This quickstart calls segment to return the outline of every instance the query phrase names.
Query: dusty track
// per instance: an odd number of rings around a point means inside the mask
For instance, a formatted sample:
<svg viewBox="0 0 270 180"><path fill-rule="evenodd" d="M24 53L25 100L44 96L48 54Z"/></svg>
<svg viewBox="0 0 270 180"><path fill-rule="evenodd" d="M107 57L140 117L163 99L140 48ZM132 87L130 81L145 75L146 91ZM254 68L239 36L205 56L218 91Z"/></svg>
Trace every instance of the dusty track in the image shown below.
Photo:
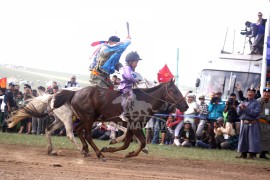
<svg viewBox="0 0 270 180"><path fill-rule="evenodd" d="M261 180L270 178L270 167L268 166L259 167L250 163L244 164L231 164L218 162L200 161L181 159L171 159L155 157L141 153L138 157L127 159L123 158L123 154L112 153L106 153L107 162L102 162L98 160L95 154L91 153L91 157L84 158L75 150L63 149L59 150L59 156L48 156L46 153L46 148L42 147L19 145L0 144L0 179L42 179L46 180L77 179L157 179L240 179L259 179Z"/></svg>

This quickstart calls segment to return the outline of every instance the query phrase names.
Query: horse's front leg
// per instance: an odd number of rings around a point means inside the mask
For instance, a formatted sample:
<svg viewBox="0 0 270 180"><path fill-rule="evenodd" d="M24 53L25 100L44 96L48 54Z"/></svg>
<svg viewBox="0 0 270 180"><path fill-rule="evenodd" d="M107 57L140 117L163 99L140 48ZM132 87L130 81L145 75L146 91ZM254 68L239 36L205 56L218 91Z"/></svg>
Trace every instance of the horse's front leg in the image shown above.
<svg viewBox="0 0 270 180"><path fill-rule="evenodd" d="M135 151L130 152L124 157L128 158L136 156L138 156L138 155L142 150L143 149L144 149L146 145L146 141L143 133L141 129L135 129L131 131L133 132L133 133L137 138L140 142L140 144L139 148Z"/></svg>
<svg viewBox="0 0 270 180"><path fill-rule="evenodd" d="M108 143L111 144L115 144L121 142L123 142L125 140L126 136L127 128L124 127L117 124L113 122L111 122L110 125L116 129L120 130L124 132L122 136L115 138L116 137L111 138L110 142ZM115 134L115 131L114 132Z"/></svg>
<svg viewBox="0 0 270 180"><path fill-rule="evenodd" d="M51 140L51 134L56 130L63 126L64 124L56 118L54 122L46 128L46 132L47 146L47 151L48 155L57 155L57 152L54 151L53 148Z"/></svg>
<svg viewBox="0 0 270 180"><path fill-rule="evenodd" d="M114 152L127 149L129 146L132 139L133 135L132 131L128 130L127 129L126 135L124 140L124 144L122 146L118 147L103 147L101 150L101 152Z"/></svg>

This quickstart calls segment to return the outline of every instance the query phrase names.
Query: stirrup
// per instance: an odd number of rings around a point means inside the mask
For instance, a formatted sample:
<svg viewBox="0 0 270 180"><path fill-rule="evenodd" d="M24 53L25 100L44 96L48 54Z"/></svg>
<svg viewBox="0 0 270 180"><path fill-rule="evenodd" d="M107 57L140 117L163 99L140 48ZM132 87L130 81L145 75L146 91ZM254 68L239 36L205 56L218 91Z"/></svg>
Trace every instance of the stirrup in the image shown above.
<svg viewBox="0 0 270 180"><path fill-rule="evenodd" d="M126 116L126 115L122 113L119 117L120 118L124 121L127 122L129 122L129 120Z"/></svg>

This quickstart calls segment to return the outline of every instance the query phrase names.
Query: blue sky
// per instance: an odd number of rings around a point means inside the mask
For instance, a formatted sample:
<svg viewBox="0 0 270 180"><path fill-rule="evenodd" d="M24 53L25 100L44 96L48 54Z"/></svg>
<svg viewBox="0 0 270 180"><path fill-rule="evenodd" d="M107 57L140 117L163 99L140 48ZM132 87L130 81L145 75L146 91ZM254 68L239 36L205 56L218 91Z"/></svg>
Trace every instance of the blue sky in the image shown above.
<svg viewBox="0 0 270 180"><path fill-rule="evenodd" d="M150 79L155 79L158 71L167 63L172 72L176 74L176 53L178 47L180 51L179 71L180 75L179 85L193 85L196 77L204 63L219 52L222 48L227 27L238 30L244 28L244 22L248 20L255 21L257 17L257 12L261 11L266 19L268 16L269 0L203 0L192 0L188 1L172 0L168 1L162 0L149 0L145 1L131 0L102 0L98 1L78 0L48 0L44 1L38 0L13 0L7 1L1 0L0 5L0 21L1 25L0 32L0 63L9 63L31 67L83 74L88 74L89 58L94 49L90 45L93 41L106 40L112 35L117 35L123 40L127 36L126 29L126 22L130 22L130 31L132 43L123 55L120 61L124 62L125 53L134 50L138 51L143 60L139 64L136 71Z"/></svg>

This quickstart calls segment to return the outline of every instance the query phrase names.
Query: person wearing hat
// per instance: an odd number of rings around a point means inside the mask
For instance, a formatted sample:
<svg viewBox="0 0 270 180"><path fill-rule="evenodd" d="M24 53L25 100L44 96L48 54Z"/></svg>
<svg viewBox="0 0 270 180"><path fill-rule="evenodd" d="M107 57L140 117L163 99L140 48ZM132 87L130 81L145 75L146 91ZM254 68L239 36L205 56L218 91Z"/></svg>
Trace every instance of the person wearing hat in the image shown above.
<svg viewBox="0 0 270 180"><path fill-rule="evenodd" d="M247 91L247 100L246 100L239 105L237 107L237 114L238 114L241 121L240 132L239 137L238 150L241 154L242 155L236 157L239 158L247 158L247 154L249 153L249 158L251 159L255 159L257 154L261 152L260 133L259 125L258 121L258 117L261 111L261 106L259 102L254 98L256 90L253 88L249 88Z"/></svg>
<svg viewBox="0 0 270 180"><path fill-rule="evenodd" d="M213 123L214 127L215 139L215 143L217 144L215 144L218 149L221 149L221 143L225 142L225 141L222 130L221 129L224 125L224 118L222 117L218 117L220 118L217 118L216 122Z"/></svg>
<svg viewBox="0 0 270 180"><path fill-rule="evenodd" d="M217 92L212 95L214 95L211 99L211 100L208 105L208 110L209 114L208 119L211 123L213 126L213 124L219 117L223 117L223 112L225 108L225 103L222 99L222 97L221 99L222 94L221 92Z"/></svg>
<svg viewBox="0 0 270 180"><path fill-rule="evenodd" d="M270 110L270 88L264 88L263 91L263 96L257 100L260 104L261 106L261 110L258 119L260 130L260 135L261 147L260 158L269 159L266 155L270 150Z"/></svg>
<svg viewBox="0 0 270 180"><path fill-rule="evenodd" d="M116 36L111 36L107 42L107 43L102 44L95 52L91 58L91 63L89 67L90 72L91 70L90 78L90 82L100 87L108 88L113 89L113 85L110 80L110 74L114 74L115 70L119 71L119 69L123 66L119 61L122 54L131 43L130 38L128 35L126 42L120 42L120 38Z"/></svg>
<svg viewBox="0 0 270 180"><path fill-rule="evenodd" d="M191 122L187 120L187 121L184 122L184 125L179 134L180 142L181 146L186 147L195 146L196 140L195 133L191 126Z"/></svg>
<svg viewBox="0 0 270 180"><path fill-rule="evenodd" d="M187 103L189 107L184 113L184 121L190 121L188 122L192 124L191 125L194 131L195 131L196 127L195 121L195 117L197 114L198 105L195 101L196 97L194 96L196 95L190 92L186 92L188 93L185 95ZM178 124L175 130L175 134L174 143L177 147L178 146L180 145L180 137L178 136L180 131L182 127L181 128L181 124L182 123Z"/></svg>
<svg viewBox="0 0 270 180"><path fill-rule="evenodd" d="M139 61L141 59L139 55L136 51L132 51L126 55L125 62L126 60L126 66L125 66L120 69L120 73L122 77L122 81L121 81L119 86L118 87L118 92L119 90L122 94L122 104L124 112L120 115L120 118L124 121L128 121L128 120L127 116L129 112L128 113L127 107L132 105L133 98L133 93L132 88L135 83L138 83L138 81L134 78L133 73L135 70Z"/></svg>
<svg viewBox="0 0 270 180"><path fill-rule="evenodd" d="M72 87L80 87L80 85L76 80L76 76L74 75L72 75L71 78L72 79L65 84L65 88Z"/></svg>
<svg viewBox="0 0 270 180"><path fill-rule="evenodd" d="M199 99L198 108L199 123L196 131L196 137L199 139L201 139L202 133L203 130L208 117L208 106L205 102L205 97L204 95L200 95L198 99Z"/></svg>

